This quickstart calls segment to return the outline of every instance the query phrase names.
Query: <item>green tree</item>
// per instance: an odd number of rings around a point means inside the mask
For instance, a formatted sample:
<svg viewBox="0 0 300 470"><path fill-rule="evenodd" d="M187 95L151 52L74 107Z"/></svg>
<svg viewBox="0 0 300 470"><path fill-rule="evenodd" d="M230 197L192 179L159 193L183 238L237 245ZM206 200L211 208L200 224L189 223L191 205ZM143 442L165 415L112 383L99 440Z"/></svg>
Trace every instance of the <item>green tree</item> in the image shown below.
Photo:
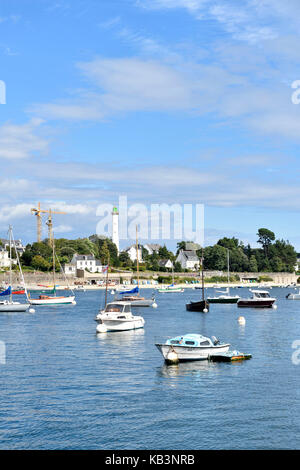
<svg viewBox="0 0 300 470"><path fill-rule="evenodd" d="M273 232L268 229L264 228L260 228L257 234L259 238L257 241L257 243L261 244L263 248L265 256L268 257L268 251L269 247L274 239L275 241L275 236L274 232Z"/></svg>
<svg viewBox="0 0 300 470"><path fill-rule="evenodd" d="M255 255L251 255L250 257L249 264L249 271L252 272L258 272L258 266L257 261Z"/></svg>

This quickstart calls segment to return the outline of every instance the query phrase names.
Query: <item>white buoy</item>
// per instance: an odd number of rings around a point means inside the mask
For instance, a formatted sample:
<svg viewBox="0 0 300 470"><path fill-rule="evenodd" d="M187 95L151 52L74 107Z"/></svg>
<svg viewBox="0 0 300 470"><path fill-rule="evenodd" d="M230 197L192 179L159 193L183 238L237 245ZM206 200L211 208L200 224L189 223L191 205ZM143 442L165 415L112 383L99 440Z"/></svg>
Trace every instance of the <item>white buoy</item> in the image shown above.
<svg viewBox="0 0 300 470"><path fill-rule="evenodd" d="M243 316L239 316L238 319L238 323L241 325L245 325L246 323L246 321L244 317Z"/></svg>
<svg viewBox="0 0 300 470"><path fill-rule="evenodd" d="M99 324L96 329L97 332L100 333L106 333L107 331L107 329L105 325L101 324Z"/></svg>
<svg viewBox="0 0 300 470"><path fill-rule="evenodd" d="M204 308L206 309L203 309L204 314L205 313L208 313L208 309Z"/></svg>
<svg viewBox="0 0 300 470"><path fill-rule="evenodd" d="M35 313L35 309L31 308L29 309L29 313Z"/></svg>
<svg viewBox="0 0 300 470"><path fill-rule="evenodd" d="M277 305L273 304L272 307L273 309L277 309Z"/></svg>
<svg viewBox="0 0 300 470"><path fill-rule="evenodd" d="M167 362L175 364L179 362L178 356L176 352L173 350L171 350L168 354L166 358Z"/></svg>
<svg viewBox="0 0 300 470"><path fill-rule="evenodd" d="M156 302L155 301L152 305L153 308L157 308L158 306Z"/></svg>

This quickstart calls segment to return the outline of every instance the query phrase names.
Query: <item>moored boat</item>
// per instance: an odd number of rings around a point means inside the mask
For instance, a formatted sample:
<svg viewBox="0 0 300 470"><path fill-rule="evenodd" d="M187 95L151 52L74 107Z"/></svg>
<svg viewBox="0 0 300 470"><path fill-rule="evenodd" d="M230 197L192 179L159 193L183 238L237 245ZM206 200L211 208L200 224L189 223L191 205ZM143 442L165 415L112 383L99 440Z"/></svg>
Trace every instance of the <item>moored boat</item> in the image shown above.
<svg viewBox="0 0 300 470"><path fill-rule="evenodd" d="M237 303L237 306L241 308L248 308L246 307L255 308L272 308L276 307L274 304L276 300L276 298L271 297L268 291L258 290L251 290L249 291L253 293L251 298L240 298Z"/></svg>
<svg viewBox="0 0 300 470"><path fill-rule="evenodd" d="M200 334L187 334L182 336L178 336L167 340L164 344L156 343L155 345L163 356L166 362L173 363L184 361L203 360L209 359L209 356L216 353L226 353L230 347L230 343L221 343L217 338L213 337L212 338L206 337Z"/></svg>
<svg viewBox="0 0 300 470"><path fill-rule="evenodd" d="M238 295L234 296L229 294L229 287L225 290L227 291L218 291L222 293L222 295L213 297L207 297L207 301L211 304L212 303L219 303L226 304L231 303L229 304L237 303L240 298Z"/></svg>
<svg viewBox="0 0 300 470"><path fill-rule="evenodd" d="M9 270L9 286L5 289L0 292L0 297L9 296L9 300L0 301L0 312L24 312L28 311L30 307L30 303L28 301L28 295L23 274L20 261L18 252L16 248L14 237L13 238L12 226L9 226L9 263L10 261ZM16 255L17 260L17 264L19 269L23 284L21 289L13 291L12 286L12 248L14 248ZM26 297L26 303L18 302L13 300L13 295L22 295L23 293Z"/></svg>
<svg viewBox="0 0 300 470"><path fill-rule="evenodd" d="M287 296L286 294L286 299L295 300L300 300L300 288L298 293L289 293Z"/></svg>
<svg viewBox="0 0 300 470"><path fill-rule="evenodd" d="M96 321L99 323L96 329L97 332L100 333L116 331L124 331L136 329L143 328L145 323L144 318L140 316L134 316L131 311L131 306L130 302L118 301L107 303L106 307L100 311L96 317Z"/></svg>

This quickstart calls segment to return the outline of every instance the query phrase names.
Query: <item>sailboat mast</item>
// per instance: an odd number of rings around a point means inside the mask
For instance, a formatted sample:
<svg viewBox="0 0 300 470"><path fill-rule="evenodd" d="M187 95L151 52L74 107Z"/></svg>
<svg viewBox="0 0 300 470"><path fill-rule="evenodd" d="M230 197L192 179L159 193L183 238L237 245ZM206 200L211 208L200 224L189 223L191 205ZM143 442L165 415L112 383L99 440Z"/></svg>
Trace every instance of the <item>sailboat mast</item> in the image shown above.
<svg viewBox="0 0 300 470"><path fill-rule="evenodd" d="M227 249L227 271L228 285L229 283L230 278L229 273L229 249Z"/></svg>
<svg viewBox="0 0 300 470"><path fill-rule="evenodd" d="M203 247L202 249L202 256L201 261L202 281L202 300L204 300L204 262Z"/></svg>
<svg viewBox="0 0 300 470"><path fill-rule="evenodd" d="M9 283L11 291L10 292L10 303L12 303L12 228L10 224L9 226L9 250L10 266Z"/></svg>
<svg viewBox="0 0 300 470"><path fill-rule="evenodd" d="M53 262L53 287L55 293L55 284L56 286L55 281L55 249L54 236L52 242L52 246Z"/></svg>
<svg viewBox="0 0 300 470"><path fill-rule="evenodd" d="M136 224L136 245L137 261L137 285L139 291L139 259L138 242L138 229ZM138 293L139 295L139 292Z"/></svg>
<svg viewBox="0 0 300 470"><path fill-rule="evenodd" d="M107 267L106 278L106 282L105 299L105 309L107 304L107 300L108 284L108 278L109 268L110 260L110 256L109 254L107 261Z"/></svg>

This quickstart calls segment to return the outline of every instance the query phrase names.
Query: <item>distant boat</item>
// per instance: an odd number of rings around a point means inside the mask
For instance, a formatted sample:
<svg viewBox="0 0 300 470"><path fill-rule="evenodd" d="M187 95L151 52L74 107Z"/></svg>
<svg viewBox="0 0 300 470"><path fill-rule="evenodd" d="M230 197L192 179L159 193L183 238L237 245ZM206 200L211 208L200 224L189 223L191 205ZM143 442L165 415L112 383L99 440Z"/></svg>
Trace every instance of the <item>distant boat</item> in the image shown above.
<svg viewBox="0 0 300 470"><path fill-rule="evenodd" d="M73 295L67 296L57 296L56 293L55 270L55 242L53 237L52 244L53 266L53 289L48 293L54 295L47 295L43 294L39 295L39 298L35 299L29 299L31 305L49 305L49 306L65 304L69 304L76 305L75 296L72 290Z"/></svg>
<svg viewBox="0 0 300 470"><path fill-rule="evenodd" d="M225 353L229 350L230 344L228 343L221 343L217 338L213 337L211 338L203 336L199 334L187 334L182 336L178 336L167 340L165 344L157 343L155 345L164 357L165 361L171 363L184 361L201 360L209 359L210 355L218 353Z"/></svg>
<svg viewBox="0 0 300 470"><path fill-rule="evenodd" d="M9 272L9 286L4 290L0 293L0 297L9 296L9 300L0 301L0 312L25 312L29 309L30 305L28 301L28 296L24 278L19 258L18 252L16 248L12 230L12 226L9 226L9 257L10 261ZM12 248L14 248L16 254L17 262L24 287L23 289L17 291L13 291L12 286ZM26 297L26 303L19 302L13 301L13 295L19 295L24 293Z"/></svg>
<svg viewBox="0 0 300 470"><path fill-rule="evenodd" d="M171 285L164 287L158 289L158 292L161 293L177 293L184 292L184 289L172 284Z"/></svg>
<svg viewBox="0 0 300 470"><path fill-rule="evenodd" d="M294 300L300 300L300 288L298 293L290 293L287 295L286 296L287 299Z"/></svg>
<svg viewBox="0 0 300 470"><path fill-rule="evenodd" d="M222 295L213 297L208 297L207 299L209 303L215 303L230 304L237 303L240 297L238 295L234 296L230 295L230 291L228 286L225 292L223 291L218 291L222 293ZM230 281L229 260L229 251L227 248L227 279L228 285Z"/></svg>
<svg viewBox="0 0 300 470"><path fill-rule="evenodd" d="M249 291L253 293L251 298L240 298L237 303L237 306L243 308L251 307L252 308L269 308L273 307L274 303L275 303L276 299L271 297L268 291L256 290L251 290Z"/></svg>
<svg viewBox="0 0 300 470"><path fill-rule="evenodd" d="M136 258L137 264L137 286L133 289L129 291L121 291L118 293L124 297L116 299L118 301L126 301L131 303L132 307L145 307L156 306L155 299L153 296L151 299L148 299L140 296L139 291L139 255L138 244L137 229L137 225L136 228L136 246L137 260ZM133 295L136 294L138 295Z"/></svg>
<svg viewBox="0 0 300 470"><path fill-rule="evenodd" d="M161 287L157 289L159 293L179 293L184 292L184 289L174 284L174 270L172 267L172 284L167 286Z"/></svg>
<svg viewBox="0 0 300 470"><path fill-rule="evenodd" d="M238 295L234 296L230 295L229 291L229 287L224 291L218 291L223 293L221 294L223 295L212 297L207 297L207 299L210 304L213 303L220 303L225 304L231 303L229 304L237 303L240 298Z"/></svg>
<svg viewBox="0 0 300 470"><path fill-rule="evenodd" d="M186 310L189 311L203 312L205 313L209 311L209 302L205 299L204 282L204 266L203 249L202 251L201 269L202 287L202 300L196 301L191 301L190 303L186 304Z"/></svg>

